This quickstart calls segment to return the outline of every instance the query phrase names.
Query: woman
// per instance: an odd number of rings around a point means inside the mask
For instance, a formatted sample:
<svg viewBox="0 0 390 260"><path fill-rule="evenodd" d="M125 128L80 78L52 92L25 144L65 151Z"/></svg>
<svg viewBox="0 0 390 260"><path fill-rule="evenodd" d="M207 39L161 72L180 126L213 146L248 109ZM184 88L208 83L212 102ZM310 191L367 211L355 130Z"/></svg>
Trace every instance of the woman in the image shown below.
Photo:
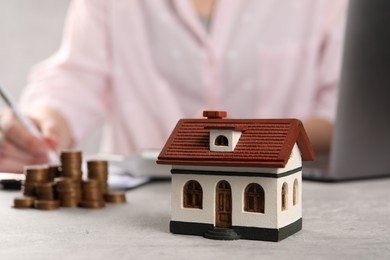
<svg viewBox="0 0 390 260"><path fill-rule="evenodd" d="M226 0L167 0L163 1L143 0L122 1L114 0L74 0L71 5L62 46L55 55L35 68L21 101L22 108L38 125L46 138L42 140L33 137L25 131L10 113L3 113L0 120L3 134L1 144L0 170L19 171L24 164L45 162L48 146L57 149L74 146L96 126L106 123L102 151L128 155L143 148L158 148L162 146L178 119L199 116L204 109L227 110L231 118L297 117L303 120L316 152L327 152L329 148L336 103L346 1L334 0L307 0L293 1L271 0L242 1Z"/></svg>

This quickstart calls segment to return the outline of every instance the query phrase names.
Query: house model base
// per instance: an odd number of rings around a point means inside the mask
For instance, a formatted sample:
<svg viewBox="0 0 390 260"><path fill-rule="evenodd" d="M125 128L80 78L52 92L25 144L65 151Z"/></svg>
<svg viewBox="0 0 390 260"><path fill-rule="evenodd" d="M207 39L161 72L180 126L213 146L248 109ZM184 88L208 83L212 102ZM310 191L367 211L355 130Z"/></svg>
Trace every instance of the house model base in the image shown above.
<svg viewBox="0 0 390 260"><path fill-rule="evenodd" d="M170 221L170 232L177 234L194 235L203 236L210 239L223 240L233 240L242 239L255 240L270 241L277 242L301 230L302 228L302 218L301 218L295 222L290 224L285 227L279 229L261 228L254 227L236 226L232 226L229 228L217 228L212 224L194 223L190 222Z"/></svg>
<svg viewBox="0 0 390 260"><path fill-rule="evenodd" d="M172 165L172 206L170 228L171 233L203 236L207 238L224 240L245 239L271 241L279 241L297 232L302 229L302 160L314 160L314 154L308 138L301 122L296 119L225 119L226 112L214 111L205 111L204 115L208 119L183 119L179 121L159 156L157 163Z"/></svg>

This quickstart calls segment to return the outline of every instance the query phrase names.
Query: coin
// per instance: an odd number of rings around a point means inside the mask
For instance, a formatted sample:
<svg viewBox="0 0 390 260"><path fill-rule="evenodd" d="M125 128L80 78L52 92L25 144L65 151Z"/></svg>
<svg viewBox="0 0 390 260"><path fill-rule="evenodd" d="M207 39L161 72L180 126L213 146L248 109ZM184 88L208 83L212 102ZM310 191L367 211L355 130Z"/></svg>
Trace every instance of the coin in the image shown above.
<svg viewBox="0 0 390 260"><path fill-rule="evenodd" d="M47 210L51 210L56 209L60 207L60 201L58 200L35 200L34 206L36 209Z"/></svg>
<svg viewBox="0 0 390 260"><path fill-rule="evenodd" d="M111 192L104 194L104 198L105 202L112 203L124 203L126 202L126 198L125 193L121 192Z"/></svg>
<svg viewBox="0 0 390 260"><path fill-rule="evenodd" d="M84 208L101 208L105 207L105 204L103 200L98 200L100 201L81 201L80 206Z"/></svg>
<svg viewBox="0 0 390 260"><path fill-rule="evenodd" d="M82 182L82 188L85 189L98 189L100 188L100 184L99 180L93 179L89 179Z"/></svg>
<svg viewBox="0 0 390 260"><path fill-rule="evenodd" d="M63 150L60 155L61 165L61 175L67 177L69 177L75 179L81 180L82 176L82 172L81 168L82 162L82 155L81 151L77 150Z"/></svg>
<svg viewBox="0 0 390 260"><path fill-rule="evenodd" d="M80 204L79 203L80 200L76 198L72 199L70 198L66 198L68 199L61 199L60 202L60 206L63 207L76 207Z"/></svg>
<svg viewBox="0 0 390 260"><path fill-rule="evenodd" d="M14 208L32 208L34 205L34 201L37 199L34 197L25 196L23 197L18 197L14 198Z"/></svg>
<svg viewBox="0 0 390 260"><path fill-rule="evenodd" d="M36 182L24 182L22 186L23 194L25 196L36 196L36 187L35 189Z"/></svg>
<svg viewBox="0 0 390 260"><path fill-rule="evenodd" d="M46 182L50 181L50 177L49 168L47 165L30 165L24 167L25 181L28 182Z"/></svg>
<svg viewBox="0 0 390 260"><path fill-rule="evenodd" d="M108 161L104 160L90 160L88 161L87 162L87 168L93 170L99 170L103 171L103 170L107 171L108 169Z"/></svg>
<svg viewBox="0 0 390 260"><path fill-rule="evenodd" d="M73 190L77 189L81 189L81 181L79 180L67 177L59 177L55 179L56 187L57 191Z"/></svg>
<svg viewBox="0 0 390 260"><path fill-rule="evenodd" d="M59 165L52 165L50 166L49 167L49 178L54 180L54 178L60 176L60 172L61 170Z"/></svg>
<svg viewBox="0 0 390 260"><path fill-rule="evenodd" d="M92 189L94 190L83 190L82 195L82 199L86 201L98 200L102 200L103 198L103 196L100 190L96 189Z"/></svg>
<svg viewBox="0 0 390 260"><path fill-rule="evenodd" d="M35 185L37 194L44 193L52 193L55 186L56 185L52 182L46 182L44 183L36 183Z"/></svg>
<svg viewBox="0 0 390 260"><path fill-rule="evenodd" d="M91 160L87 162L88 176L87 180L82 181L82 153L78 150L65 150L60 153L61 165L54 165L50 166L44 165L34 165L26 166L24 170L26 177L23 186L23 193L26 197L15 198L14 203L14 208L25 208L34 207L38 209L47 210L55 209L61 206L68 207L101 208L105 206L105 201L113 203L125 203L126 199L125 194L120 192L108 192L108 161L102 160Z"/></svg>

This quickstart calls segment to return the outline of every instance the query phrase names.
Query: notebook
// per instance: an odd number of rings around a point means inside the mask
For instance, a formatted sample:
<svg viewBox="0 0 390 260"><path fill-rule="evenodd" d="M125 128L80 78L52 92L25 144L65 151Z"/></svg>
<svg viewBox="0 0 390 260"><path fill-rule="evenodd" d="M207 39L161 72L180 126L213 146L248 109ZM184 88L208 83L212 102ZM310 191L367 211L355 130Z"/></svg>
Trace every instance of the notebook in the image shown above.
<svg viewBox="0 0 390 260"><path fill-rule="evenodd" d="M330 181L337 181L377 177L390 176L390 14L390 1L386 0L369 1L365 0L355 0L350 2L348 13L342 69L337 113L330 155L319 155L317 162L304 164L303 179Z"/></svg>

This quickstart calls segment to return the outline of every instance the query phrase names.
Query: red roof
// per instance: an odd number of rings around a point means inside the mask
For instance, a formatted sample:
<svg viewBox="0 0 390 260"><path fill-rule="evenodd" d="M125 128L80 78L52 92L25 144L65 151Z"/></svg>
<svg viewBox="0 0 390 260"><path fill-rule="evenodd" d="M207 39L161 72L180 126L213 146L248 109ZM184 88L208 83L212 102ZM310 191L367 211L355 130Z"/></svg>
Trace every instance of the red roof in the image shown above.
<svg viewBox="0 0 390 260"><path fill-rule="evenodd" d="M183 119L179 121L158 157L157 163L163 164L182 165L227 166L260 167L271 167L280 168L285 167L290 157L294 144L297 143L301 153L303 160L314 160L314 152L304 128L300 120L296 119L224 119L216 117L210 117L207 119ZM209 137L210 129L230 129L236 131L242 131L241 136L233 152L210 151L209 142Z"/></svg>

